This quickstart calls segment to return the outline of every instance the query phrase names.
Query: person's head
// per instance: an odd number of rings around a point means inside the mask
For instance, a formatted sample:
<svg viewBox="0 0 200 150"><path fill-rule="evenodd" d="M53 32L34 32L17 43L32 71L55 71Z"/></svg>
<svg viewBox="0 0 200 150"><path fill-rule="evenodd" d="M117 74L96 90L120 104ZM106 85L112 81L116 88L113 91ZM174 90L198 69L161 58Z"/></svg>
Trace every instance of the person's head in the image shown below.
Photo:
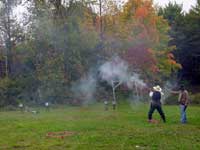
<svg viewBox="0 0 200 150"><path fill-rule="evenodd" d="M184 85L181 85L180 88L181 91L184 91L185 89Z"/></svg>

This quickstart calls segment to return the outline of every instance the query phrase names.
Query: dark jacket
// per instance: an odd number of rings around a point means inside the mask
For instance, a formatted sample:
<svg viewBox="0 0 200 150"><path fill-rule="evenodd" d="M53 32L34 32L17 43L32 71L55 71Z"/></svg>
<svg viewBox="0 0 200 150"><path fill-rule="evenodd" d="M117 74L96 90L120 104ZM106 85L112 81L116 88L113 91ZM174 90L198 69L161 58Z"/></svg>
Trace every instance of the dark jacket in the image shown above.
<svg viewBox="0 0 200 150"><path fill-rule="evenodd" d="M161 97L161 93L157 91L154 91L152 97L152 104L153 104L161 105L161 101L160 103Z"/></svg>

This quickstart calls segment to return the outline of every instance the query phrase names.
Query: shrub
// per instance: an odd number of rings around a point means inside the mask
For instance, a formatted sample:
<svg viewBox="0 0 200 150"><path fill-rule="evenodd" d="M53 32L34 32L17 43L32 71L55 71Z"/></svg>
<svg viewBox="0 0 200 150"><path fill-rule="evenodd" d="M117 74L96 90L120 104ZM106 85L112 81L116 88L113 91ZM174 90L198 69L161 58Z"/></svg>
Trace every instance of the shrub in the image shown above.
<svg viewBox="0 0 200 150"><path fill-rule="evenodd" d="M12 105L8 105L2 109L5 111L16 111L18 108Z"/></svg>
<svg viewBox="0 0 200 150"><path fill-rule="evenodd" d="M196 93L198 94L193 94L190 96L191 102L191 104L200 104L200 93Z"/></svg>
<svg viewBox="0 0 200 150"><path fill-rule="evenodd" d="M200 93L195 94L189 93L190 101L190 103L195 105L198 104L199 106L200 102ZM169 96L165 101L165 105L166 104L170 105L179 104L178 101L178 95L173 95Z"/></svg>
<svg viewBox="0 0 200 150"><path fill-rule="evenodd" d="M169 105L173 105L178 104L178 95L171 95L165 99L165 104Z"/></svg>

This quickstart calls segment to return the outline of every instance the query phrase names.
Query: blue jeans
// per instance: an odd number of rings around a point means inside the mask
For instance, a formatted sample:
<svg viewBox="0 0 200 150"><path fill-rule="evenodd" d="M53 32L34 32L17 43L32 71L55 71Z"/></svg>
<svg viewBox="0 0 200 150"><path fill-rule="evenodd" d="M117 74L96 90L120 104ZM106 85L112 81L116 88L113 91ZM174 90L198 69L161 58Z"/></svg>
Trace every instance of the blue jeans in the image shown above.
<svg viewBox="0 0 200 150"><path fill-rule="evenodd" d="M181 104L180 106L181 114L181 123L186 123L187 121L186 114L186 110L187 106Z"/></svg>

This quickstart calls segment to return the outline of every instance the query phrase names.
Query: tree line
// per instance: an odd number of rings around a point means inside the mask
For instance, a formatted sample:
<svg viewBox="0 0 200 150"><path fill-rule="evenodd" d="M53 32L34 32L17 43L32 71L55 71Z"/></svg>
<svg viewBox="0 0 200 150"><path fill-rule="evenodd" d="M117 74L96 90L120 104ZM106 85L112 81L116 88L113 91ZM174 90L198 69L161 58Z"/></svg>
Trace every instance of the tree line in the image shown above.
<svg viewBox="0 0 200 150"><path fill-rule="evenodd" d="M176 61L180 63L182 65L182 69L178 71L178 78L182 80L186 80L188 83L193 85L195 84L199 85L200 81L199 79L200 71L200 50L199 46L200 42L200 23L199 25L200 17L200 0L197 0L197 1L196 5L192 7L190 11L187 13L184 12L182 6L175 3L170 3L164 8L160 8L159 13L157 14L162 15L164 19L167 19L171 28L169 32L169 37L170 35L171 39L169 42L169 45L175 45L176 47L173 53L175 55Z"/></svg>
<svg viewBox="0 0 200 150"><path fill-rule="evenodd" d="M196 52L198 52L198 30L199 4L187 14L182 14L182 9L179 5L169 4L166 8L158 9L152 6L152 1L136 0L130 0L124 3L117 3L111 0L99 0L95 1L89 0L78 1L74 0L1 0L0 11L0 74L0 91L1 97L0 102L0 106L15 105L19 103L42 104L46 101L53 103L70 103L73 98L70 88L76 82L86 75L91 69L95 69L104 62L108 60L114 55L118 55L129 63L130 70L139 73L145 82L149 83L166 80L179 70L180 77L190 77L186 72L190 72L188 64L189 59L194 60L198 67L199 58ZM23 16L18 14L19 7L25 9ZM190 26L187 24L189 19Z"/></svg>

